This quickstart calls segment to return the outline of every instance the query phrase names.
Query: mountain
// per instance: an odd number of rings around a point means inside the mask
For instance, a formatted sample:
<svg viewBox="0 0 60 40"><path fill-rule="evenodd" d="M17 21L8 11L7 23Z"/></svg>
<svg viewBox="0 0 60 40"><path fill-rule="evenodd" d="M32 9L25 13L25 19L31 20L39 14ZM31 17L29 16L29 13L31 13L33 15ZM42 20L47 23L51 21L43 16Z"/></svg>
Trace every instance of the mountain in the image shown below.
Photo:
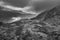
<svg viewBox="0 0 60 40"><path fill-rule="evenodd" d="M60 40L60 4L59 6L55 6L55 7L45 11L41 13L35 17L30 19L23 19L15 22L9 23L5 23L7 24L0 22L0 40ZM14 12L1 11L2 13L13 13L13 14L16 12L12 11ZM5 15L6 14L4 14L4 15ZM21 16L22 16L22 15L21 14ZM7 15L7 17L8 17L8 16ZM25 16L24 15L24 17L25 17ZM1 18L2 18L2 17L1 16Z"/></svg>
<svg viewBox="0 0 60 40"><path fill-rule="evenodd" d="M37 19L38 20L42 20L40 19L46 20L52 18L57 15L60 15L60 5L56 6L52 8L41 13L34 18L32 18L32 20Z"/></svg>

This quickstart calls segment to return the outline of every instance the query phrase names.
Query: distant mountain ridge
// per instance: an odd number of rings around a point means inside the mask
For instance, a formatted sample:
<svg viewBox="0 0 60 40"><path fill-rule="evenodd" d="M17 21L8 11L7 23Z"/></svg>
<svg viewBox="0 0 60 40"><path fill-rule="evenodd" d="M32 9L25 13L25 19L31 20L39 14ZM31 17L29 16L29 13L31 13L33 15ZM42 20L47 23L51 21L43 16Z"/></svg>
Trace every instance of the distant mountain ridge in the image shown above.
<svg viewBox="0 0 60 40"><path fill-rule="evenodd" d="M51 9L45 11L40 14L34 18L32 18L32 20L36 19L37 20L43 19L44 20L52 18L54 16L56 15L54 14L59 14L60 15L58 12L60 12L60 5L59 5L57 6L56 6Z"/></svg>

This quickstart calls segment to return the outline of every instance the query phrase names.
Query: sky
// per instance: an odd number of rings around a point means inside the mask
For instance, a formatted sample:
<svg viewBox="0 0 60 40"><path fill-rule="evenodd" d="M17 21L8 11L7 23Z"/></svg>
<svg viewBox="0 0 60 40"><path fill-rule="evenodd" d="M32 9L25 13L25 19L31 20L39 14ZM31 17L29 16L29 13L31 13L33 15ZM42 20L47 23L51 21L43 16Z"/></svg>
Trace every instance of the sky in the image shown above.
<svg viewBox="0 0 60 40"><path fill-rule="evenodd" d="M29 11L37 10L37 11L43 10L52 7L58 4L60 4L60 0L3 0L4 2L7 2L7 4L10 4L10 5L17 6L17 7L24 7L25 10L28 8ZM16 11L18 9L20 10L20 8L16 8L16 7L14 7L14 8L10 6L12 8L14 9L15 8ZM28 5L28 7L25 7L26 5ZM31 8L28 8L29 6L31 6ZM6 5L7 6L7 5Z"/></svg>
<svg viewBox="0 0 60 40"><path fill-rule="evenodd" d="M2 1L7 2L15 6L22 7L26 6L28 4L29 0L4 0Z"/></svg>

